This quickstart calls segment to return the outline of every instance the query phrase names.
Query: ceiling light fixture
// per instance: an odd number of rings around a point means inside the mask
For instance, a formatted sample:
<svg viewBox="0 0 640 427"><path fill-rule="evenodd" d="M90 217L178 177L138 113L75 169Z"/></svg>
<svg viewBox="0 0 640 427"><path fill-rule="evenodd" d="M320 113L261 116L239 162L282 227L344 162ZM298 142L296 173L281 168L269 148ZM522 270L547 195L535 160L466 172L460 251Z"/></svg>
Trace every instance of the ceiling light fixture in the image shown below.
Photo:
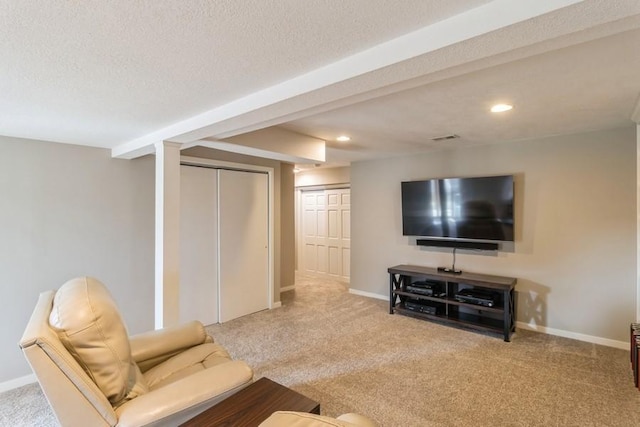
<svg viewBox="0 0 640 427"><path fill-rule="evenodd" d="M506 104L497 104L493 106L492 106L490 111L494 113L496 113L508 111L512 109L513 107L512 105Z"/></svg>
<svg viewBox="0 0 640 427"><path fill-rule="evenodd" d="M346 142L351 140L350 136L342 135L336 138L337 141L342 142Z"/></svg>

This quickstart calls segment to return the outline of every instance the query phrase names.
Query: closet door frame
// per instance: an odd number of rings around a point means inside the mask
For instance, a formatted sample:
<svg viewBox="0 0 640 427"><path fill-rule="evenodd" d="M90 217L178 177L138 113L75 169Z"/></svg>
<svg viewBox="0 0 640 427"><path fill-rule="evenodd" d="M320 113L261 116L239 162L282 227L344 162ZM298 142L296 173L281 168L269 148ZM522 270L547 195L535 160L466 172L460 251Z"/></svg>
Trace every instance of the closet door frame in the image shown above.
<svg viewBox="0 0 640 427"><path fill-rule="evenodd" d="M268 306L269 310L280 306L274 303L274 276L275 272L274 263L274 227L275 223L274 212L274 169L269 167L236 163L218 160L209 159L185 156L181 156L180 165L195 166L242 171L266 173L268 177L268 274L268 293L269 297Z"/></svg>

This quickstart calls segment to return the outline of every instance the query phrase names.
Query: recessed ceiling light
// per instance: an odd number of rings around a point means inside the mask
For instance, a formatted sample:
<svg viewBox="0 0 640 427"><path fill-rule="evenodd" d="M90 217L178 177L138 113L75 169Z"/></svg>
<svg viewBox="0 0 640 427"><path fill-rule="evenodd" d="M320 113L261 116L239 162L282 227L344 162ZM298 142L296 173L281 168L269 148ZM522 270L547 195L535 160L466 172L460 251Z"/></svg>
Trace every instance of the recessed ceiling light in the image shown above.
<svg viewBox="0 0 640 427"><path fill-rule="evenodd" d="M496 113L508 111L512 109L513 107L512 105L506 104L497 104L491 107L491 112Z"/></svg>
<svg viewBox="0 0 640 427"><path fill-rule="evenodd" d="M342 135L336 138L337 141L342 142L346 142L351 140L350 136Z"/></svg>

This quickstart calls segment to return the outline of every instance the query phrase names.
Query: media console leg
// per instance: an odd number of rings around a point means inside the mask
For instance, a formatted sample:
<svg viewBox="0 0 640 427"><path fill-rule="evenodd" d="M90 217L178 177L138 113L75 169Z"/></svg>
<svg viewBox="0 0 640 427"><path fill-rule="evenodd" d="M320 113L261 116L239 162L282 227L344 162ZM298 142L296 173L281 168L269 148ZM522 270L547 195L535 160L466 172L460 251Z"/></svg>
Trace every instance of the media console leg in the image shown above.
<svg viewBox="0 0 640 427"><path fill-rule="evenodd" d="M389 299L390 297L389 304L389 314L393 314L394 312L395 298L396 298L394 292L394 275L390 273L389 275L390 285L390 294Z"/></svg>
<svg viewBox="0 0 640 427"><path fill-rule="evenodd" d="M509 291L505 291L504 294L504 323L504 342L510 342L511 325L512 321L511 317L511 297Z"/></svg>

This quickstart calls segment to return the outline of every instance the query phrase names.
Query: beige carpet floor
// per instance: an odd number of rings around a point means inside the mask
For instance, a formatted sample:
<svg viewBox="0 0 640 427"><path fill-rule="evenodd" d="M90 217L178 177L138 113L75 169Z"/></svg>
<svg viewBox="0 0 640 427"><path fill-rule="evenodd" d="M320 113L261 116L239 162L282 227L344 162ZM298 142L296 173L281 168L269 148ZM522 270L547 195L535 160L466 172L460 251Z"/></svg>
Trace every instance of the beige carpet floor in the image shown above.
<svg viewBox="0 0 640 427"><path fill-rule="evenodd" d="M487 335L387 313L388 303L347 293L346 287L340 283L300 276L295 290L282 294L283 308L258 313L207 328L216 340L228 348L233 357L247 361L254 369L256 378L265 376L290 387L321 403L322 414L333 416L346 412L359 412L374 418L383 426L640 426L640 392L633 387L627 351L541 334L519 330L510 343L504 343L499 336ZM55 420L38 386L31 385L0 394L0 426L56 426Z"/></svg>
<svg viewBox="0 0 640 427"><path fill-rule="evenodd" d="M295 291L283 293L283 308L259 313L209 328L213 336L230 350L234 357L246 360L254 369L256 378L265 376L288 386L321 403L321 414L333 416L346 412L359 412L372 417L385 426L640 426L640 392L633 387L628 352L573 340L519 330L508 344L500 338L398 315L389 315L387 302L349 294L343 284L299 276Z"/></svg>

